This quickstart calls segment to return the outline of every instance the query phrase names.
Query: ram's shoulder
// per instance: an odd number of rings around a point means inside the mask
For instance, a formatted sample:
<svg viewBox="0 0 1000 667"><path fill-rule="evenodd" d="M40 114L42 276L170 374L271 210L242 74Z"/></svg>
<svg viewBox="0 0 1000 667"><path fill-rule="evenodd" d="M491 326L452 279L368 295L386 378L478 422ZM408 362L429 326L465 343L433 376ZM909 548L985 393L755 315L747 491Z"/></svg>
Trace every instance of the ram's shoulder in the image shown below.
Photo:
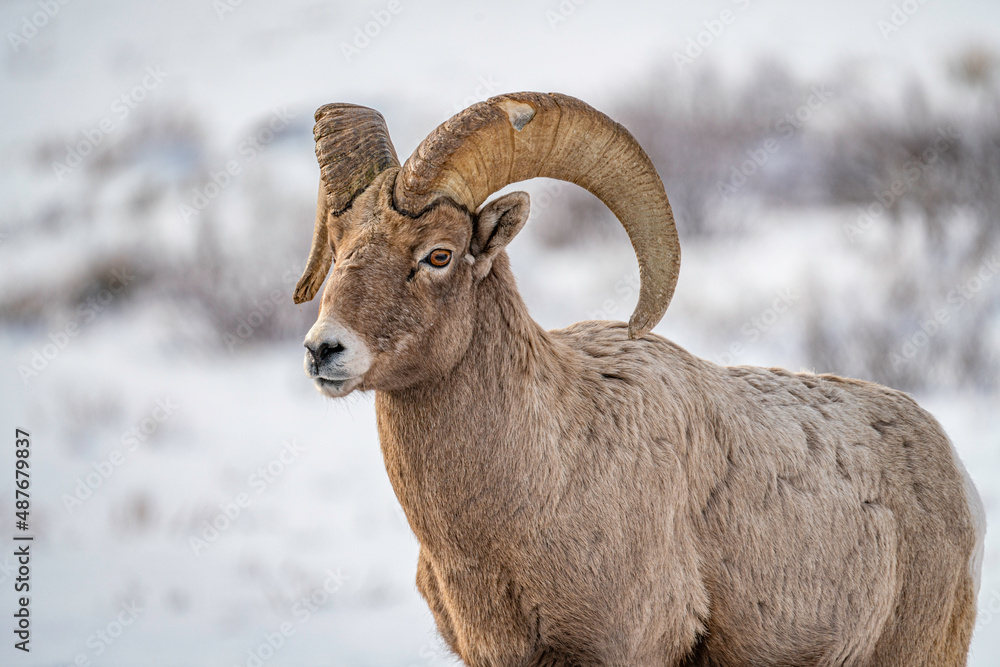
<svg viewBox="0 0 1000 667"><path fill-rule="evenodd" d="M671 341L652 333L631 340L628 335L628 326L625 322L605 321L583 321L562 329L549 331L552 339L563 345L576 355L584 367L626 379L645 382L655 378L669 383L682 381L689 382L696 377L717 375L722 368L697 357Z"/></svg>

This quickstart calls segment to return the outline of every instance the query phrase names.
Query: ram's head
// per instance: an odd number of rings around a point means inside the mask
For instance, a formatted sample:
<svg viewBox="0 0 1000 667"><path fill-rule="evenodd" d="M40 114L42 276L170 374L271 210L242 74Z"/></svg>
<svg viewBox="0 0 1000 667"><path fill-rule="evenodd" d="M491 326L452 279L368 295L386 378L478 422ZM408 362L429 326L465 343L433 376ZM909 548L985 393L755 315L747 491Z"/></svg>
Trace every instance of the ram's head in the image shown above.
<svg viewBox="0 0 1000 667"><path fill-rule="evenodd" d="M633 339L649 331L665 313L677 280L680 252L670 206L657 172L634 138L619 124L577 99L559 94L521 93L499 96L470 107L435 129L401 168L382 116L372 109L346 104L329 104L316 111L316 149L321 171L315 228L308 264L294 294L297 304L313 299L329 273L317 321L306 336L306 371L324 393L336 398L357 389L400 389L446 374L462 356L472 339L481 287L498 260L506 262L504 248L528 219L529 197L518 191L483 204L489 196L509 184L536 177L548 177L576 183L599 197L616 215L628 233L639 261L641 288L639 301L628 325Z"/></svg>

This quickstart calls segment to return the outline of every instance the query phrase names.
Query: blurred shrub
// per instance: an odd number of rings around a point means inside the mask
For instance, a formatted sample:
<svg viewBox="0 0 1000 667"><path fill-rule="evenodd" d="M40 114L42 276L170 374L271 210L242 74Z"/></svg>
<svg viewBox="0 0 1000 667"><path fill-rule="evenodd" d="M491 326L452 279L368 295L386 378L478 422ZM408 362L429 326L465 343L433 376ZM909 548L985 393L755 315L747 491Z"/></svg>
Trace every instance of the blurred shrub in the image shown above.
<svg viewBox="0 0 1000 667"><path fill-rule="evenodd" d="M310 130L304 121L293 123L252 153L237 146L215 146L194 116L171 110L136 118L119 133L106 135L99 146L61 179L52 179L51 164L63 159L75 136L58 137L44 142L35 153L34 175L39 183L59 182L50 191L42 190L20 216L9 216L1 222L5 240L0 249L11 271L0 299L0 318L25 325L57 326L78 316L90 298L108 287L117 271L131 277L106 309L121 312L141 303L145 309L161 304L180 319L175 334L196 338L198 343L234 348L252 340L259 342L303 333L315 314L291 304L291 293L308 251L314 214L315 183ZM223 177L227 163L236 162L240 173ZM215 196L200 199L208 191Z"/></svg>
<svg viewBox="0 0 1000 667"><path fill-rule="evenodd" d="M670 195L682 242L702 242L754 232L747 225L748 212L782 206L843 210L843 249L826 248L830 257L846 252L868 269L863 275L845 275L838 265L822 264L811 277L811 293L796 347L805 350L809 367L874 380L905 389L972 387L996 390L1000 376L1000 278L985 281L975 295L962 296L962 290L1000 251L1000 61L989 51L973 46L948 65L955 88L945 92L959 100L946 110L934 109L926 89L915 83L907 87L902 105L882 104L880 95L848 69L828 85L798 80L776 63L762 62L744 84L725 86L709 69L693 75L679 73L672 63L657 71L642 89L611 113L634 134L656 165ZM572 187L555 207L541 211L545 221L532 227L532 233L550 246L605 242L621 228L599 200ZM929 324L942 310L948 322ZM717 321L718 313L706 313L706 322Z"/></svg>
<svg viewBox="0 0 1000 667"><path fill-rule="evenodd" d="M1000 250L1000 64L993 53L973 46L945 64L951 84L932 96L916 82L907 87L901 104L892 104L850 67L825 83L800 80L775 62L760 62L741 84L726 83L708 68L681 74L671 61L651 74L645 85L610 112L635 134L663 176L684 243L710 244L759 233L750 227L751 213L785 207L801 208L803 224L834 219L817 211L838 211L840 246L823 248L811 275L801 276L809 307L795 310L789 347L803 351L811 368L877 380L903 389L974 387L996 389L1000 370L1000 280L983 280L974 294L958 297ZM0 318L15 323L52 322L71 313L121 269L136 276L113 309L162 304L181 322L198 322L185 331L205 343L235 350L245 344L301 335L315 317L316 305L293 307L290 293L309 249L316 181L309 114L301 113L251 156L236 145L218 145L193 114L171 109L136 118L54 187L27 194L19 210L0 221L0 257L9 268L0 300ZM533 212L545 221L530 225L528 233L547 247L619 243L624 233L599 200L578 188L550 182L533 197ZM72 137L58 137L39 145L35 158L36 181L52 183L50 164L61 157ZM241 170L191 216L191 207L233 159ZM705 298L704 330L743 315ZM737 276L755 267L726 267Z"/></svg>

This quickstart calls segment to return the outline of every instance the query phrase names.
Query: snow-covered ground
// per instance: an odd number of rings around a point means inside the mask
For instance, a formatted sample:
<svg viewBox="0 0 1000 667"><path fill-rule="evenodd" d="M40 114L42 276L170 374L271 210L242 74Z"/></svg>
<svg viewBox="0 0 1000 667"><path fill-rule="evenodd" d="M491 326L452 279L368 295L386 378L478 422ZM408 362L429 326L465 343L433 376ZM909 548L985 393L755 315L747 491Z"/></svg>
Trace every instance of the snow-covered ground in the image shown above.
<svg viewBox="0 0 1000 667"><path fill-rule="evenodd" d="M611 3L599 0L320 3L307 0L138 3L121 0L50 2L27 0L0 4L6 44L0 52L0 359L0 425L32 431L32 653L0 647L0 665L290 665L426 667L450 663L413 583L417 548L387 481L379 450L370 395L332 403L317 395L301 371L301 337L313 311L281 301L245 339L236 330L273 288L290 294L287 275L300 269L308 246L316 175L310 133L312 109L334 99L368 104L384 111L401 157L436 124L476 99L511 90L560 90L609 109L659 67L676 68L685 76L713 65L724 77L740 79L765 55L813 79L859 71L883 104L906 101L906 80L919 79L939 105L959 107L969 102L947 84L945 62L961 44L1000 44L1000 4L987 0L919 3L898 29L882 34L894 3L857 0L804 7L793 0ZM811 308L842 314L863 303L871 271L841 230L857 216L853 208L750 208L740 211L740 235L686 241L678 295L657 332L716 362L805 367L802 329ZM635 261L623 235L603 246L550 247L530 230L510 245L515 271L534 316L548 328L591 317L626 319L635 301ZM1000 521L1000 397L941 390L916 396L946 427L981 491L991 525ZM970 665L1000 665L1000 537L987 535L979 620ZM241 172L191 219L182 210L231 159ZM12 454L0 458L0 540L13 533ZM0 554L0 616L10 619L14 608L12 557L4 546ZM751 336L741 328L783 293L790 309ZM100 304L114 270L139 276ZM682 68L674 58L707 29L706 45ZM251 151L244 149L273 120L282 130ZM546 185L535 183L535 218L545 216ZM89 141L98 145L73 166L72 150ZM38 353L46 357L36 376L22 374ZM192 256L207 267L205 277L191 272ZM356 35L381 20L367 40Z"/></svg>

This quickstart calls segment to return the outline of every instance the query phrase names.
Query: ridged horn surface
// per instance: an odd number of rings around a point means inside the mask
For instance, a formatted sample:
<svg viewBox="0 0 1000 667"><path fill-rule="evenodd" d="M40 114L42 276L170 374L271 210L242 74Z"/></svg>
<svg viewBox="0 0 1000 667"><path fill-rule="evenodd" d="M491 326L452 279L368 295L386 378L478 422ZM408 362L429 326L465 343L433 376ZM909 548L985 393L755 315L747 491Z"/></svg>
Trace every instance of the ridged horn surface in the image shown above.
<svg viewBox="0 0 1000 667"><path fill-rule="evenodd" d="M646 333L663 317L673 293L679 273L680 249L672 211L662 183L649 157L625 128L591 106L572 97L556 93L523 92L498 96L474 105L445 122L429 135L406 161L396 180L394 195L396 207L410 215L417 215L443 196L474 213L491 194L512 183L541 176L572 182L595 194L614 213L627 232L638 259L641 283L639 301L629 323L629 337L636 338Z"/></svg>
<svg viewBox="0 0 1000 667"><path fill-rule="evenodd" d="M381 172L389 168L400 166L383 117L379 112L366 107L343 103L323 105L315 113L314 135L316 143L316 153L320 168L320 179L314 235L307 265L292 297L297 304L313 299L328 273L332 260L332 250L329 243L327 224L329 217L342 215L351 205L355 198L368 187Z"/></svg>

